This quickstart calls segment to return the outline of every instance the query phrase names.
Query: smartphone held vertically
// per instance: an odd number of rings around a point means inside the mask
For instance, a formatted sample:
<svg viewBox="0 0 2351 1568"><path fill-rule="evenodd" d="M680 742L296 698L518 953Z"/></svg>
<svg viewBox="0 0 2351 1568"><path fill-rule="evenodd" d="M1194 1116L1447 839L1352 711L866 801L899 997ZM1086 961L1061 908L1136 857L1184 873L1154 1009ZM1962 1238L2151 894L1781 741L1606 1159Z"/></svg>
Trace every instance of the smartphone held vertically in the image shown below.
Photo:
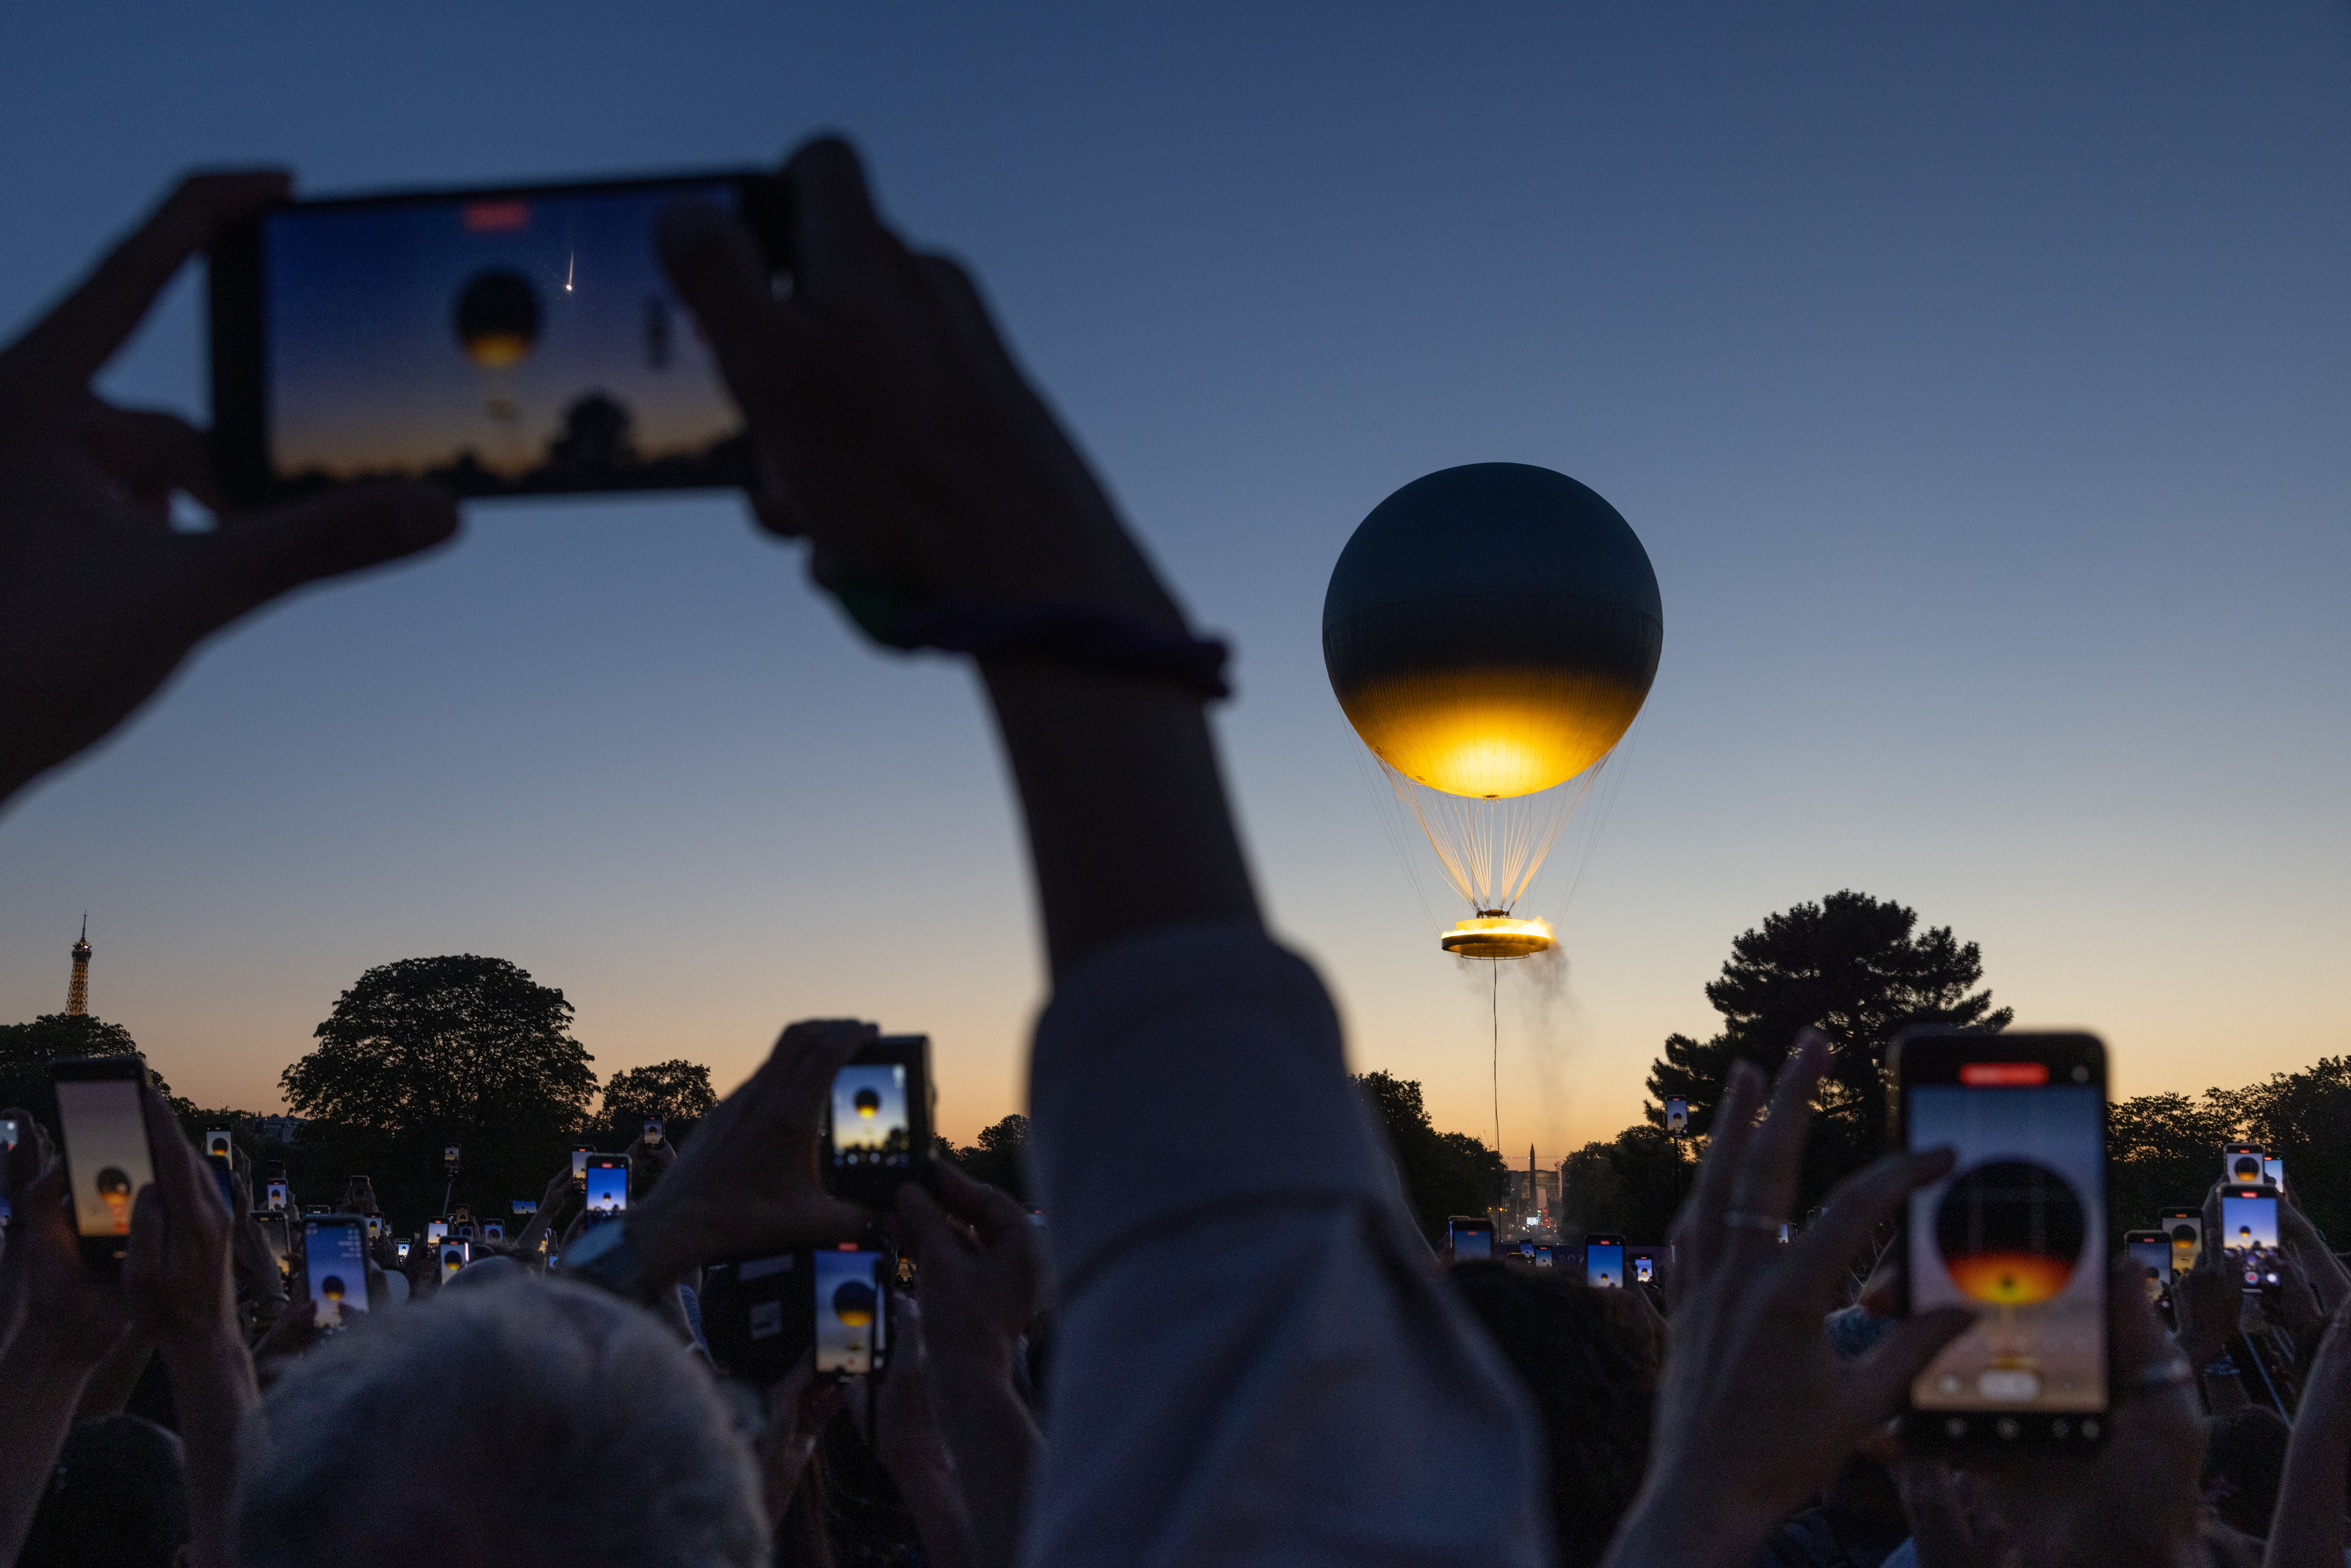
<svg viewBox="0 0 2351 1568"><path fill-rule="evenodd" d="M281 1282L291 1281L292 1250L287 1215L281 1207L253 1211L252 1218L278 1269Z"/></svg>
<svg viewBox="0 0 2351 1568"><path fill-rule="evenodd" d="M102 1275L116 1277L127 1250L135 1194L153 1180L154 1166L140 1092L145 1075L143 1060L133 1056L58 1059L50 1064L76 1228L85 1261Z"/></svg>
<svg viewBox="0 0 2351 1568"><path fill-rule="evenodd" d="M741 486L749 473L743 428L705 340L661 267L654 237L660 214L681 198L711 205L742 218L778 271L783 267L783 185L772 175L733 171L658 178L414 193L278 204L222 235L208 253L215 468L232 497L248 503L365 479L427 479L464 497Z"/></svg>
<svg viewBox="0 0 2351 1568"><path fill-rule="evenodd" d="M2243 1143L2224 1144L2222 1181L2256 1185L2265 1179L2263 1152L2259 1145Z"/></svg>
<svg viewBox="0 0 2351 1568"><path fill-rule="evenodd" d="M617 1217L627 1208L631 1164L628 1155L597 1154L587 1156L584 1168L586 1210L590 1217L601 1218Z"/></svg>
<svg viewBox="0 0 2351 1568"><path fill-rule="evenodd" d="M368 1311L365 1217L340 1214L306 1218L303 1223L304 1247L308 1293L316 1307L316 1325L324 1333L348 1327L350 1315Z"/></svg>
<svg viewBox="0 0 2351 1568"><path fill-rule="evenodd" d="M1625 1281L1625 1243L1622 1235L1593 1233L1584 1237L1585 1284L1604 1288L1621 1288Z"/></svg>
<svg viewBox="0 0 2351 1568"><path fill-rule="evenodd" d="M2282 1281L2278 1255L2280 1245L2276 1188L2264 1185L2223 1185L2220 1189L2220 1244L2231 1272L2248 1295L2275 1291Z"/></svg>
<svg viewBox="0 0 2351 1568"><path fill-rule="evenodd" d="M1452 1216L1447 1220L1447 1239L1454 1261L1463 1261L1477 1259L1490 1259L1493 1255L1493 1228L1489 1219L1465 1216Z"/></svg>
<svg viewBox="0 0 2351 1568"><path fill-rule="evenodd" d="M2170 1236L2164 1228L2127 1230L2125 1237L2126 1249L2132 1262L2138 1270L2150 1302L2162 1303L2168 1297L2173 1276L2173 1249Z"/></svg>
<svg viewBox="0 0 2351 1568"><path fill-rule="evenodd" d="M816 1251L811 1255L810 1280L813 1291L814 1370L820 1375L861 1375L879 1370L885 1363L887 1325L885 1252L846 1245L839 1249Z"/></svg>
<svg viewBox="0 0 2351 1568"><path fill-rule="evenodd" d="M2203 1239L2203 1220L2200 1209L2182 1207L2163 1209L2158 1216L2158 1227L2166 1232L2171 1244L2171 1267L2174 1278L2195 1270L2201 1259Z"/></svg>
<svg viewBox="0 0 2351 1568"><path fill-rule="evenodd" d="M820 1144L826 1165L825 1186L833 1195L879 1209L892 1202L901 1186L926 1180L931 1140L931 1111L927 1036L883 1036L861 1050L835 1075L826 1104L826 1124Z"/></svg>
<svg viewBox="0 0 2351 1568"><path fill-rule="evenodd" d="M1913 1194L1908 1204L1904 1287L1910 1314L1948 1306L1969 1308L1976 1319L1912 1381L1903 1424L1905 1438L1925 1448L2047 1447L2075 1448L2104 1442L2108 1396L2105 1217L2105 1070L2104 1046L2086 1033L1997 1034L1914 1028L1898 1036L1892 1053L1905 1145L1914 1151L1949 1147L1957 1155L1949 1175Z"/></svg>

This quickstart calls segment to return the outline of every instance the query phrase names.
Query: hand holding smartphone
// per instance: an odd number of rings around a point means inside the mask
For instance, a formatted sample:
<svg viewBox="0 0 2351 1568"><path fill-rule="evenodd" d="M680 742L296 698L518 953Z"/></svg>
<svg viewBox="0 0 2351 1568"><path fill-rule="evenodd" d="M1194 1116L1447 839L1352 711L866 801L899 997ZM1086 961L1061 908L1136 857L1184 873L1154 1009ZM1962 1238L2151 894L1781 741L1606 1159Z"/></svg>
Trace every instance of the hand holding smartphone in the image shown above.
<svg viewBox="0 0 2351 1568"><path fill-rule="evenodd" d="M1908 1312L1949 1305L1970 1308L1977 1318L1913 1380L1903 1424L1904 1439L1923 1448L2085 1448L2105 1438L2108 1366L2105 1258L2105 1052L2099 1040L2084 1034L1996 1034L1913 1029L1898 1037L1893 1051L1905 1145L1913 1151L1951 1147L1958 1156L1949 1176L1914 1193L1909 1200L1904 1284Z"/></svg>
<svg viewBox="0 0 2351 1568"><path fill-rule="evenodd" d="M140 1093L146 1074L141 1058L127 1057L58 1059L51 1063L50 1073L57 1102L64 1155L76 1228L85 1261L102 1281L117 1281L127 1251L135 1194L154 1180L154 1163Z"/></svg>
<svg viewBox="0 0 2351 1568"><path fill-rule="evenodd" d="M2279 1255L2281 1241L2275 1187L2265 1185L2227 1185L2220 1187L2220 1244L2230 1270L2246 1294L2262 1294L2276 1291L2282 1281Z"/></svg>
<svg viewBox="0 0 2351 1568"><path fill-rule="evenodd" d="M322 1333L333 1333L348 1326L353 1315L368 1312L365 1217L345 1214L306 1218L303 1227L306 1275L309 1296L316 1304L316 1325Z"/></svg>
<svg viewBox="0 0 2351 1568"><path fill-rule="evenodd" d="M927 1179L931 1130L931 1110L926 1035L883 1036L859 1051L835 1075L827 1102L824 1125L820 1145L828 1192L876 1209L888 1207L901 1186Z"/></svg>

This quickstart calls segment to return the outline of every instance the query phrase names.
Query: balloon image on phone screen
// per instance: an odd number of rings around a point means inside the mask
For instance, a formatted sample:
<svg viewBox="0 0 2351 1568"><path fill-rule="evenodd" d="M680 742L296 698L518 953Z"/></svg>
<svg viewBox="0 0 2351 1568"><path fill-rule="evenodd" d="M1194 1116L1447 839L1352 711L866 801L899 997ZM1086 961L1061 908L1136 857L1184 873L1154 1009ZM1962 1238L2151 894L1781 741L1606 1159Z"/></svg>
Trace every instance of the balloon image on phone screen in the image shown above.
<svg viewBox="0 0 2351 1568"><path fill-rule="evenodd" d="M1625 1276L1625 1246L1621 1237L1596 1234L1586 1236L1584 1245L1586 1284L1596 1287L1615 1288L1623 1286Z"/></svg>
<svg viewBox="0 0 2351 1568"><path fill-rule="evenodd" d="M1540 1268L1554 1268L1554 1260L1552 1248L1546 1246L1538 1246L1534 1252L1534 1266Z"/></svg>
<svg viewBox="0 0 2351 1568"><path fill-rule="evenodd" d="M2261 1147L2250 1144L2234 1143L2224 1145L2223 1180L2245 1184L2257 1184L2265 1178L2264 1163Z"/></svg>
<svg viewBox="0 0 2351 1568"><path fill-rule="evenodd" d="M2133 1263L2140 1270L2149 1301L2160 1303L2168 1295L2172 1278L2172 1242L2168 1233L2161 1229L2131 1230L2126 1234L2126 1249Z"/></svg>
<svg viewBox="0 0 2351 1568"><path fill-rule="evenodd" d="M360 1217L329 1216L306 1218L303 1226L308 1283L310 1298L316 1304L316 1324L324 1333L347 1327L350 1316L368 1311L364 1222Z"/></svg>
<svg viewBox="0 0 2351 1568"><path fill-rule="evenodd" d="M81 1067L60 1061L52 1065L76 1226L86 1253L93 1261L118 1260L126 1253L135 1193L153 1181L153 1166L141 1101L138 1058L125 1058L127 1071L108 1059L95 1059Z"/></svg>
<svg viewBox="0 0 2351 1568"><path fill-rule="evenodd" d="M1648 1254L1635 1254L1633 1260L1635 1280L1641 1283L1651 1283L1654 1278L1654 1259Z"/></svg>
<svg viewBox="0 0 2351 1568"><path fill-rule="evenodd" d="M439 1243L440 1254L441 1278L444 1281L461 1270L469 1260L470 1245L463 1240L444 1240Z"/></svg>
<svg viewBox="0 0 2351 1568"><path fill-rule="evenodd" d="M586 1166L586 1209L592 1214L618 1215L627 1207L630 1166L625 1155L597 1155L589 1156Z"/></svg>
<svg viewBox="0 0 2351 1568"><path fill-rule="evenodd" d="M2276 1199L2272 1191L2260 1186L2223 1187L2220 1193L2220 1242L2231 1270L2247 1293L2276 1289L2281 1278L2277 1255L2280 1244Z"/></svg>
<svg viewBox="0 0 2351 1568"><path fill-rule="evenodd" d="M449 1224L444 1220L435 1220L428 1222L426 1239L430 1242L439 1243L449 1235Z"/></svg>
<svg viewBox="0 0 2351 1568"><path fill-rule="evenodd" d="M1973 1324L1944 1348L1912 1384L1905 1431L1927 1443L2075 1446L2104 1441L2107 1392L2105 1207L2105 1077L2103 1047L2088 1035L1992 1036L1912 1030L1896 1043L1906 1142L1913 1151L1949 1147L1957 1155L1951 1174L1911 1195L1906 1228L1908 1310L1913 1314L1949 1305L1971 1310Z"/></svg>
<svg viewBox="0 0 2351 1568"><path fill-rule="evenodd" d="M880 1252L857 1250L819 1251L813 1254L812 1283L816 1322L814 1368L820 1374L862 1375L871 1372L884 1345L886 1329Z"/></svg>
<svg viewBox="0 0 2351 1568"><path fill-rule="evenodd" d="M2158 1218L2158 1227L2168 1233L2172 1248L2171 1266L2174 1277L2189 1272L2197 1267L2201 1256L2203 1227L2201 1211L2196 1208L2175 1207L2163 1210Z"/></svg>
<svg viewBox="0 0 2351 1568"><path fill-rule="evenodd" d="M2264 1156L2263 1166L2266 1178L2278 1188L2282 1195L2285 1189L2285 1174L2282 1157Z"/></svg>
<svg viewBox="0 0 2351 1568"><path fill-rule="evenodd" d="M1448 1221L1448 1234L1454 1260L1459 1261L1474 1259L1490 1259L1493 1255L1492 1228L1489 1221L1457 1217Z"/></svg>

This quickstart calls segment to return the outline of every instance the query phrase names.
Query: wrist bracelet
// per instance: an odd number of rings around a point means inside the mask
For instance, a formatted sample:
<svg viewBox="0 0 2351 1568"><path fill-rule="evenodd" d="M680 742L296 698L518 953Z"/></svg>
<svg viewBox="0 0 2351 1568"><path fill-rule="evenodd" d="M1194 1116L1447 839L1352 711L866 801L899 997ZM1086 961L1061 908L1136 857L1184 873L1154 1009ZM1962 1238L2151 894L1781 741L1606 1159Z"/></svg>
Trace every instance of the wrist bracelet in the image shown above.
<svg viewBox="0 0 2351 1568"><path fill-rule="evenodd" d="M1154 627L1122 611L1074 602L1011 605L953 599L914 603L886 591L843 584L833 588L836 596L858 625L879 643L906 651L925 648L981 657L1029 657L1175 684L1213 701L1232 695L1224 673L1230 653L1225 642Z"/></svg>

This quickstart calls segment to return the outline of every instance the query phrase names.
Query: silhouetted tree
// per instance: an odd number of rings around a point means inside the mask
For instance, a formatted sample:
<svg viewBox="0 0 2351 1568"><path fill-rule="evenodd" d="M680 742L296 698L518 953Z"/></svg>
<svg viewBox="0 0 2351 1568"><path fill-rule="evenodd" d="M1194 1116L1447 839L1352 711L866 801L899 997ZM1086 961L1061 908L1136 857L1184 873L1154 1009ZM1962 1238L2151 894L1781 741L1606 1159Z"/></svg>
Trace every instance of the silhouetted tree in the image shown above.
<svg viewBox="0 0 2351 1568"><path fill-rule="evenodd" d="M1375 1071L1353 1079L1370 1099L1386 1132L1408 1206L1424 1236L1433 1239L1442 1233L1448 1215L1482 1215L1509 1196L1509 1173L1502 1156L1468 1134L1436 1131L1425 1108L1419 1083Z"/></svg>
<svg viewBox="0 0 2351 1568"><path fill-rule="evenodd" d="M716 1103L707 1066L681 1060L668 1061L615 1073L603 1089L603 1112L607 1146L614 1150L624 1149L642 1134L643 1120L655 1117L664 1122L664 1136L673 1143L682 1141Z"/></svg>
<svg viewBox="0 0 2351 1568"><path fill-rule="evenodd" d="M0 1026L0 1107L16 1105L34 1113L56 1138L57 1132L56 1103L47 1071L52 1061L68 1057L144 1056L125 1027L89 1015L50 1014L22 1023ZM148 1078L178 1113L193 1113L187 1102L172 1095L168 1084L150 1063Z"/></svg>
<svg viewBox="0 0 2351 1568"><path fill-rule="evenodd" d="M1562 1163L1560 1207L1553 1222L1560 1235L1572 1242L1586 1232L1615 1233L1636 1244L1665 1241L1674 1213L1693 1178L1694 1168L1679 1141L1656 1127L1638 1125L1622 1130L1612 1141L1589 1143Z"/></svg>
<svg viewBox="0 0 2351 1568"><path fill-rule="evenodd" d="M549 444L549 465L566 471L593 473L636 465L639 459L632 441L633 419L624 404L607 393L597 390L581 396L565 411L563 433Z"/></svg>
<svg viewBox="0 0 2351 1568"><path fill-rule="evenodd" d="M939 1148L968 1176L1008 1192L1025 1205L1031 1203L1024 1152L1032 1130L1026 1115L1014 1113L977 1133L976 1145L950 1149L942 1139Z"/></svg>
<svg viewBox="0 0 2351 1568"><path fill-rule="evenodd" d="M1883 1152L1889 1139L1885 1052L1896 1032L1914 1024L1943 1024L1998 1031L2012 1020L2012 1009L1992 1009L1978 944L1959 944L1949 926L1917 933L1914 910L1847 889L1771 915L1734 940L1732 955L1704 994L1724 1019L1722 1030L1704 1043L1679 1033L1669 1037L1646 1082L1654 1102L1645 1111L1650 1124L1663 1126L1663 1100L1678 1095L1688 1100L1693 1133L1708 1132L1733 1061L1743 1058L1775 1071L1803 1026L1818 1025L1835 1050L1806 1150L1802 1205L1811 1206L1838 1179Z"/></svg>
<svg viewBox="0 0 2351 1568"><path fill-rule="evenodd" d="M597 1085L590 1054L569 1033L573 1010L562 994L507 960L465 955L404 960L370 969L341 998L316 1030L319 1047L284 1071L280 1082L291 1107L312 1121L297 1145L368 1163L341 1172L308 1168L297 1177L307 1200L340 1194L347 1174L370 1174L383 1208L409 1225L438 1214L444 1186L441 1148L454 1142L464 1151L455 1199L484 1214L504 1214L514 1197L536 1197L572 1145Z"/></svg>

